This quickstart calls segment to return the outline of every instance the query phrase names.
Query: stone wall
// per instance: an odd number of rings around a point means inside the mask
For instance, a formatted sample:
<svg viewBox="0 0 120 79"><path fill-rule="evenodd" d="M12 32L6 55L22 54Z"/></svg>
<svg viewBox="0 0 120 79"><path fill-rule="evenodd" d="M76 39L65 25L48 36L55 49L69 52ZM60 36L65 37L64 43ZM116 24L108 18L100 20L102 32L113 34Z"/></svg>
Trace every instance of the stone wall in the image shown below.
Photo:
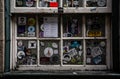
<svg viewBox="0 0 120 79"><path fill-rule="evenodd" d="M3 63L4 59L4 26L5 28L4 23L4 0L0 0L0 72L3 72L4 70L4 61Z"/></svg>

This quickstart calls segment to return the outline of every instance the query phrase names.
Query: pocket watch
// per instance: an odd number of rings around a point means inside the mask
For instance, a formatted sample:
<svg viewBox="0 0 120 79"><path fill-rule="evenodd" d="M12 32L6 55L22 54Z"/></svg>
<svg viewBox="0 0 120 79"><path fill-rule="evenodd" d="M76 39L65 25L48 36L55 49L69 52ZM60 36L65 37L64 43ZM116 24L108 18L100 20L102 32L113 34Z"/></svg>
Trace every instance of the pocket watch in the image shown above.
<svg viewBox="0 0 120 79"><path fill-rule="evenodd" d="M100 7L104 7L106 4L106 0L98 0L97 3L98 6Z"/></svg>

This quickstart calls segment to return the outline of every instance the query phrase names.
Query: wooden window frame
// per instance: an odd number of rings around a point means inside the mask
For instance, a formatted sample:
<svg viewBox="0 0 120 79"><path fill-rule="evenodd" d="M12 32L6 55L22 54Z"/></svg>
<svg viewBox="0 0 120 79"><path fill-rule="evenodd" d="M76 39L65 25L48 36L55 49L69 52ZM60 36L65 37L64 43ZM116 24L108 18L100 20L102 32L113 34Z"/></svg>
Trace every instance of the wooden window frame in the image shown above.
<svg viewBox="0 0 120 79"><path fill-rule="evenodd" d="M60 29L61 36L58 38L45 38L29 37L17 37L17 30L16 17L18 16L14 16L11 21L11 33L12 31L11 36L11 54L10 52L11 56L10 55L11 66L10 64L11 69L15 69L17 65L16 66L17 59L16 55L17 49L17 40L20 39L24 40L29 39L33 39L37 40L38 46L37 44L38 50L37 48L38 56L38 60L39 58L39 40L59 40L60 42L60 46L61 44L60 49L62 53L63 51L63 40L67 40L72 39L81 40L82 38L83 42L83 44L84 48L83 46L84 56L84 64L82 65L63 65L62 62L63 57L62 59L63 52L62 54L61 52L61 61L60 65L38 65L40 64L34 65L21 65L16 69L21 70L107 70L111 69L112 64L111 51L112 51L111 48L111 35L110 37L111 33L110 28L111 28L110 19L110 17L105 14L105 37L86 37L85 19L85 15L84 14L80 14L82 15L83 24L82 22L83 37L70 37L72 38L67 37L63 37L63 26L62 19L64 18L60 17L60 23L61 21L60 26L61 24ZM86 65L85 62L86 61L85 42L86 39L105 39L107 40L106 55L106 65ZM36 18L37 23L36 28L38 28L38 16L37 14L33 14L37 17ZM37 34L38 36L38 31L40 30L37 30ZM39 64L39 61L38 62Z"/></svg>

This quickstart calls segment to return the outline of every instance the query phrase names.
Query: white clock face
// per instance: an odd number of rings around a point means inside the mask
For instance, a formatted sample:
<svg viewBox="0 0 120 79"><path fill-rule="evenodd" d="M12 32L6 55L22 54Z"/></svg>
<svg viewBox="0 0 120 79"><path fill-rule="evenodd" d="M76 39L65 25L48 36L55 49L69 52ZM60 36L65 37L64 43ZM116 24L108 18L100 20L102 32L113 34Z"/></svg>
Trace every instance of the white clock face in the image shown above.
<svg viewBox="0 0 120 79"><path fill-rule="evenodd" d="M104 7L106 4L106 0L98 0L97 3L98 6L100 7Z"/></svg>

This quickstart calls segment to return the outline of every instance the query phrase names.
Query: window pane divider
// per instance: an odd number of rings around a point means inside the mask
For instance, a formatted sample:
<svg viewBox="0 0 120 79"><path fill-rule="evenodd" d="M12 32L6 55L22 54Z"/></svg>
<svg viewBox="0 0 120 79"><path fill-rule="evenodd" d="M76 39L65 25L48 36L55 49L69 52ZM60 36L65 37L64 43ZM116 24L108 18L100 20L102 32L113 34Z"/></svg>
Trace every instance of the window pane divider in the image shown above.
<svg viewBox="0 0 120 79"><path fill-rule="evenodd" d="M107 39L107 37L84 37L84 39Z"/></svg>
<svg viewBox="0 0 120 79"><path fill-rule="evenodd" d="M39 41L40 40L36 39L37 43L37 60L36 64L39 66L40 60L39 62L40 57L39 59L40 55L40 52L39 54L40 48ZM36 14L36 37L39 37L39 25L38 20L39 18Z"/></svg>
<svg viewBox="0 0 120 79"><path fill-rule="evenodd" d="M86 29L85 20L85 16L84 14L82 18L83 22L82 25L83 23L82 27L83 33L82 31L83 39L83 64L85 68L86 65L86 46L85 39L84 39L86 35Z"/></svg>
<svg viewBox="0 0 120 79"><path fill-rule="evenodd" d="M112 63L110 62L111 60L111 55L110 51L113 51L110 49L112 49L110 45L110 35L109 34L111 33L110 28L110 22L109 24L110 20L109 21L110 17L106 16L105 24L106 24L105 30L105 34L107 38L106 42L107 40L106 53L106 63L109 70Z"/></svg>
<svg viewBox="0 0 120 79"><path fill-rule="evenodd" d="M63 56L63 20L62 19L64 18L60 17L61 25L60 23L61 27L60 25L60 31L61 35L60 42L61 43L60 46L60 53L61 51L60 56L61 56L60 59L60 63L61 61L60 65L63 66L63 60L62 62Z"/></svg>
<svg viewBox="0 0 120 79"><path fill-rule="evenodd" d="M37 38L40 40L60 40L62 38Z"/></svg>
<svg viewBox="0 0 120 79"><path fill-rule="evenodd" d="M68 39L83 39L83 37L64 37L62 38L67 40Z"/></svg>
<svg viewBox="0 0 120 79"><path fill-rule="evenodd" d="M12 33L16 33L13 35L15 35L14 39L15 37L14 41L15 41L14 46L15 48L14 53L13 57L14 55L14 61L13 59L14 63L14 67L17 66L17 62L16 64L17 60L17 39L16 41L17 33L17 24L15 23L13 28L16 30ZM15 22L17 19L18 18L15 18ZM16 15L15 17L17 17Z"/></svg>
<svg viewBox="0 0 120 79"><path fill-rule="evenodd" d="M16 37L16 39L20 39L25 40L37 39L36 37Z"/></svg>

